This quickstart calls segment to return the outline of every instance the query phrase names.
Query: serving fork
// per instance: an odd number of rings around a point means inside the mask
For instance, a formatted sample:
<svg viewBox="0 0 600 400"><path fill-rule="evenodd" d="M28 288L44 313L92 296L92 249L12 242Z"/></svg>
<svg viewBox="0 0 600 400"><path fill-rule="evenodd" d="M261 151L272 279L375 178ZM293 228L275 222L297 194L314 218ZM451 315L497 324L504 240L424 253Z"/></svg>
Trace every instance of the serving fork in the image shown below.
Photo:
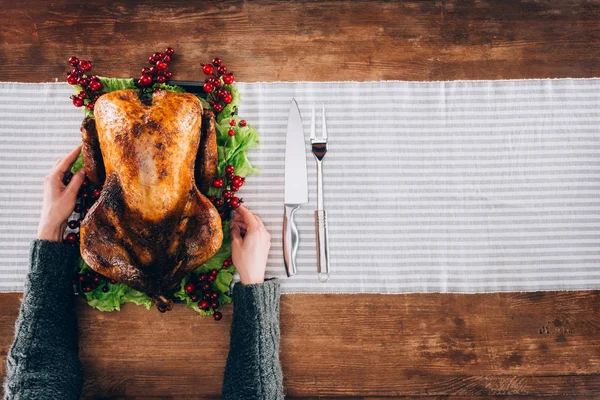
<svg viewBox="0 0 600 400"><path fill-rule="evenodd" d="M330 276L329 250L328 239L327 212L324 208L323 183L323 159L327 151L327 131L325 113L325 105L322 106L322 132L320 140L316 138L315 111L315 104L313 103L312 108L311 127L310 136L312 152L315 158L317 166L317 209L315 212L315 219L317 250L318 276L319 281L326 282Z"/></svg>

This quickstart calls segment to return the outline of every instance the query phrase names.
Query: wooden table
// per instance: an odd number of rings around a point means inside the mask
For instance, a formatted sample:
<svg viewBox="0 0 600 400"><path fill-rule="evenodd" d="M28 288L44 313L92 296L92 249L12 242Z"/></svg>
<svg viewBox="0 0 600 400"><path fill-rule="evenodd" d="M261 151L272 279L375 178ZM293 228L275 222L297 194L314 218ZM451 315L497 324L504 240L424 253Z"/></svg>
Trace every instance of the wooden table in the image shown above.
<svg viewBox="0 0 600 400"><path fill-rule="evenodd" d="M201 79L199 64L220 55L240 81L306 80L429 80L594 77L600 73L600 1L457 1L407 2L367 1L317 2L233 1L197 2L171 1L149 5L131 1L93 3L88 1L0 1L0 80L38 82L64 79L68 55L76 55L94 60L96 71L108 76L138 75L149 53L171 44L178 52L173 66L177 79ZM600 291L460 295L448 294L377 295L291 295L281 298L281 355L289 397L425 398L491 398L496 396L590 398L600 396ZM232 308L225 308L223 322L198 317L181 306L166 314L126 305L121 313L103 314L80 303L81 356L86 370L85 394L91 398L155 397L188 398L219 397ZM21 295L0 293L0 373L5 374L4 360L11 341Z"/></svg>

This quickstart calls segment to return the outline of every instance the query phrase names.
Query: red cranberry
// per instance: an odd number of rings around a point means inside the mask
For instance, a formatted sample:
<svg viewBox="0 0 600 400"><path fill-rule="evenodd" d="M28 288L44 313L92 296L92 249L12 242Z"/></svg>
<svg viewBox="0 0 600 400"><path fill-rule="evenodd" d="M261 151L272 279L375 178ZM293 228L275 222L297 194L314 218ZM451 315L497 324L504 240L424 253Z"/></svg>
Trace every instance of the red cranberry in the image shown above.
<svg viewBox="0 0 600 400"><path fill-rule="evenodd" d="M165 54L169 56L172 56L174 53L174 49L170 47L169 47L165 50Z"/></svg>
<svg viewBox="0 0 600 400"><path fill-rule="evenodd" d="M215 309L219 307L219 302L217 301L211 301L210 306L211 308Z"/></svg>
<svg viewBox="0 0 600 400"><path fill-rule="evenodd" d="M93 198L99 198L101 194L101 190L99 189L94 189L92 193Z"/></svg>
<svg viewBox="0 0 600 400"><path fill-rule="evenodd" d="M198 275L198 281L201 282L206 281L208 277L207 276L206 274L202 274Z"/></svg>
<svg viewBox="0 0 600 400"><path fill-rule="evenodd" d="M195 302L197 302L199 299L198 295L194 294L190 296L190 301Z"/></svg>
<svg viewBox="0 0 600 400"><path fill-rule="evenodd" d="M74 67L78 66L79 60L77 57L73 56L72 56L68 59L68 63L72 66Z"/></svg>
<svg viewBox="0 0 600 400"><path fill-rule="evenodd" d="M234 173L235 169L233 165L227 165L225 168L225 172L228 173Z"/></svg>
<svg viewBox="0 0 600 400"><path fill-rule="evenodd" d="M195 290L196 289L194 284L192 283L187 283L184 287L185 292L189 294L189 293L193 293Z"/></svg>
<svg viewBox="0 0 600 400"><path fill-rule="evenodd" d="M156 79L158 83L165 83L166 81L166 77L163 75L159 75Z"/></svg>
<svg viewBox="0 0 600 400"><path fill-rule="evenodd" d="M219 66L222 64L222 60L220 58L216 57L212 59L212 63L213 65L218 67Z"/></svg>
<svg viewBox="0 0 600 400"><path fill-rule="evenodd" d="M224 202L223 199L217 199L215 202L215 206L217 206L218 207L223 206Z"/></svg>
<svg viewBox="0 0 600 400"><path fill-rule="evenodd" d="M234 197L230 200L229 204L232 209L236 209L240 207L240 204L243 202L238 197Z"/></svg>
<svg viewBox="0 0 600 400"><path fill-rule="evenodd" d="M211 299L215 300L219 298L219 293L215 291L214 291L210 293Z"/></svg>
<svg viewBox="0 0 600 400"><path fill-rule="evenodd" d="M84 103L83 99L82 99L78 97L74 97L72 101L73 101L74 106L78 107L82 107Z"/></svg>
<svg viewBox="0 0 600 400"><path fill-rule="evenodd" d="M79 223L77 220L70 220L68 223L68 227L71 229L75 229L79 227L80 224Z"/></svg>
<svg viewBox="0 0 600 400"><path fill-rule="evenodd" d="M222 318L222 313L218 311L216 311L213 315L214 320L216 321L220 321Z"/></svg>
<svg viewBox="0 0 600 400"><path fill-rule="evenodd" d="M92 111L94 110L95 104L94 102L88 102L86 105L86 107L87 109Z"/></svg>
<svg viewBox="0 0 600 400"><path fill-rule="evenodd" d="M229 190L225 190L224 192L223 190L222 196L226 199L230 199L235 196L233 192Z"/></svg>
<svg viewBox="0 0 600 400"><path fill-rule="evenodd" d="M215 87L219 87L221 86L221 82L219 78L215 77L211 77L209 81Z"/></svg>
<svg viewBox="0 0 600 400"><path fill-rule="evenodd" d="M78 65L81 70L86 72L91 70L92 68L92 63L86 60L80 60Z"/></svg>
<svg viewBox="0 0 600 400"><path fill-rule="evenodd" d="M201 289L204 291L208 291L210 289L211 285L208 283L204 283L206 284L203 284Z"/></svg>
<svg viewBox="0 0 600 400"><path fill-rule="evenodd" d="M151 68L143 68L141 72L142 75L151 75L152 73L150 69Z"/></svg>
<svg viewBox="0 0 600 400"><path fill-rule="evenodd" d="M214 90L214 85L212 83L208 82L206 82L205 84L204 82L203 88L206 93L212 93Z"/></svg>
<svg viewBox="0 0 600 400"><path fill-rule="evenodd" d="M203 64L202 67L203 73L207 75L212 75L214 72L214 67L210 64Z"/></svg>
<svg viewBox="0 0 600 400"><path fill-rule="evenodd" d="M216 279L216 275L212 275L212 273L208 278L209 281L211 282L215 280Z"/></svg>
<svg viewBox="0 0 600 400"><path fill-rule="evenodd" d="M88 88L93 91L98 91L102 89L102 85L101 82L93 80L89 83Z"/></svg>
<svg viewBox="0 0 600 400"><path fill-rule="evenodd" d="M224 83L230 85L235 81L234 76L230 73L231 74L224 75L223 78Z"/></svg>
<svg viewBox="0 0 600 400"><path fill-rule="evenodd" d="M78 77L76 75L70 74L67 77L67 83L71 85L76 85L78 82Z"/></svg>
<svg viewBox="0 0 600 400"><path fill-rule="evenodd" d="M229 129L228 131L228 135L231 136L235 136L236 133L234 129Z"/></svg>
<svg viewBox="0 0 600 400"><path fill-rule="evenodd" d="M223 65L220 65L217 69L217 71L219 75L223 75L227 73L227 67Z"/></svg>
<svg viewBox="0 0 600 400"><path fill-rule="evenodd" d="M162 59L163 62L165 63L169 63L171 61L171 57L167 55L165 55Z"/></svg>
<svg viewBox="0 0 600 400"><path fill-rule="evenodd" d="M165 72L165 76L167 79L171 79L172 77L172 72L168 71Z"/></svg>
<svg viewBox="0 0 600 400"><path fill-rule="evenodd" d="M77 237L74 232L73 234L72 232L68 234L67 234L65 238L65 240L69 243L73 244L77 241Z"/></svg>
<svg viewBox="0 0 600 400"><path fill-rule="evenodd" d="M247 123L245 120L241 120L240 119L239 124L241 127L245 127Z"/></svg>
<svg viewBox="0 0 600 400"><path fill-rule="evenodd" d="M218 103L213 106L213 107L216 112L221 112L223 109L223 105L219 103Z"/></svg>
<svg viewBox="0 0 600 400"><path fill-rule="evenodd" d="M156 68L161 71L163 71L167 69L168 65L165 63L161 61L158 61L156 64Z"/></svg>
<svg viewBox="0 0 600 400"><path fill-rule="evenodd" d="M222 178L215 178L213 181L213 187L218 188L222 188L224 186L224 182Z"/></svg>
<svg viewBox="0 0 600 400"><path fill-rule="evenodd" d="M232 95L229 93L227 94L223 97L223 102L226 104L228 104L232 102Z"/></svg>
<svg viewBox="0 0 600 400"><path fill-rule="evenodd" d="M203 310L207 310L209 307L209 302L206 300L202 300L198 303L198 307Z"/></svg>
<svg viewBox="0 0 600 400"><path fill-rule="evenodd" d="M83 289L84 292L88 293L92 291L93 290L91 286L84 286Z"/></svg>
<svg viewBox="0 0 600 400"><path fill-rule="evenodd" d="M145 75L141 77L138 82L138 85L144 87L149 86L152 82L152 78L149 76Z"/></svg>

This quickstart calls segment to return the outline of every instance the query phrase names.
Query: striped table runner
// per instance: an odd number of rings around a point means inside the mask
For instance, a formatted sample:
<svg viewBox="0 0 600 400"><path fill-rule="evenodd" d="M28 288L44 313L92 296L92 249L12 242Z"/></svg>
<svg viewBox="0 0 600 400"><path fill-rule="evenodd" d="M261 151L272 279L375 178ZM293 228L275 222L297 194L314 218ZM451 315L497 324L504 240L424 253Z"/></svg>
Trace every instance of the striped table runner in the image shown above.
<svg viewBox="0 0 600 400"><path fill-rule="evenodd" d="M285 128L291 96L297 98L308 134L311 102L326 103L330 141L325 163L325 204L329 213L332 278L326 285L317 282L313 209L315 205L315 162L308 149L310 204L297 213L301 236L298 276L283 280L284 292L477 292L600 289L600 80L554 80L429 82L239 83L244 100L239 114L260 129L262 147L249 155L262 172L248 180L241 192L249 208L261 216L274 239L267 274L283 278L281 238ZM64 84L29 84L1 83L0 94L0 291L21 291L27 267L28 242L34 237L41 203L41 180L56 159L78 144L81 113L69 104L70 88Z"/></svg>

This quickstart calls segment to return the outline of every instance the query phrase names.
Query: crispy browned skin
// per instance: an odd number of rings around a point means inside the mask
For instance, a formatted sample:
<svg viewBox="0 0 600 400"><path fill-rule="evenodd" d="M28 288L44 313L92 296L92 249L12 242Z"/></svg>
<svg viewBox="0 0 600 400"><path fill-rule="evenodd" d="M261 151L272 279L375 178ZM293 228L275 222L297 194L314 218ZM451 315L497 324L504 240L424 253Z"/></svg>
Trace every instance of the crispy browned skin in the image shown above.
<svg viewBox="0 0 600 400"><path fill-rule="evenodd" d="M183 277L213 256L221 246L223 234L219 215L213 204L196 188L195 177L198 157L211 159L202 161L199 165L217 165L216 136L213 132L203 150L199 151L203 111L200 101L193 95L161 91L154 94L151 106L143 105L134 90L121 90L101 96L95 105L95 123L106 176L102 194L81 223L81 255L91 268L103 275L151 295L161 310L169 309L171 305L164 296L174 290ZM84 136L88 133L89 151L93 159L93 129L87 125ZM200 175L207 180L215 176L206 168ZM99 161L95 161L90 172L98 176Z"/></svg>
<svg viewBox="0 0 600 400"><path fill-rule="evenodd" d="M93 184L97 186L103 186L105 179L105 171L104 164L101 153L95 121L93 118L87 118L83 121L81 129L83 145L84 167L86 175Z"/></svg>
<svg viewBox="0 0 600 400"><path fill-rule="evenodd" d="M202 122L202 132L201 141L196 158L195 177L197 183L201 191L206 192L211 185L213 180L217 173L217 167L218 160L216 136L216 123L214 113L205 109Z"/></svg>

